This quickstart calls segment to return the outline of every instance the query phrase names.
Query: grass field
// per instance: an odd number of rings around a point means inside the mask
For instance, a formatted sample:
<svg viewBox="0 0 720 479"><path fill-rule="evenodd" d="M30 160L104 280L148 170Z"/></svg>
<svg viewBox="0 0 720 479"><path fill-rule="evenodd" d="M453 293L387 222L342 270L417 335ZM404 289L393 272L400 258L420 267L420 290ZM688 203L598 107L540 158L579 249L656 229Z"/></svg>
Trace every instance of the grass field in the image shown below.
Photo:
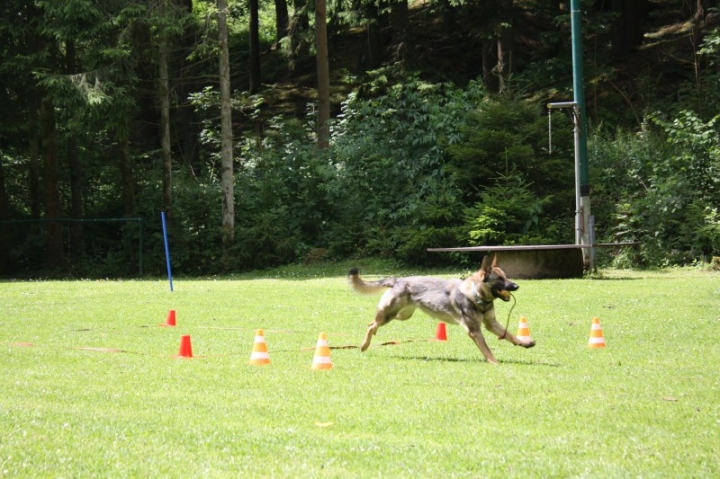
<svg viewBox="0 0 720 479"><path fill-rule="evenodd" d="M448 342L434 342L436 322L419 312L408 322L395 322L379 330L372 347L363 354L357 349L379 298L351 293L343 274L346 264L306 268L296 266L252 275L203 280L176 279L172 294L165 281L0 282L0 477L438 477L708 477L720 477L720 274L693 270L654 272L607 271L598 279L521 281L509 328L515 332L520 315L525 315L537 347L527 350L487 337L500 365L490 365L458 327L448 327ZM319 332L328 334L333 370L313 372L311 365ZM256 329L264 328L271 365L248 365ZM587 348L592 317L599 316L607 348ZM180 335L191 335L194 358L177 359ZM359 264L367 277L393 273L374 264ZM161 327L170 308L177 311L177 327ZM511 305L497 304L498 318L504 323Z"/></svg>

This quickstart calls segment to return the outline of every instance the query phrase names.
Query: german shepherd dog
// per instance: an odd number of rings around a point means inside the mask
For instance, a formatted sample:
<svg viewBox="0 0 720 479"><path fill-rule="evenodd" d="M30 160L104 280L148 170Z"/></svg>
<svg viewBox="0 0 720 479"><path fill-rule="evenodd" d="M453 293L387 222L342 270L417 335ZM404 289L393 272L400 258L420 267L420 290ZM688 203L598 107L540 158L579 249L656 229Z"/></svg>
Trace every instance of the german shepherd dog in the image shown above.
<svg viewBox="0 0 720 479"><path fill-rule="evenodd" d="M409 319L417 308L437 319L447 323L461 325L490 363L497 364L497 361L490 350L480 329L481 322L500 339L506 339L514 344L529 348L534 346L536 342L530 340L524 341L517 338L496 321L493 301L498 298L508 302L512 291L518 290L519 286L508 279L505 274L497 265L497 258L486 255L483 260L480 269L465 280L456 279L446 280L430 277L415 276L400 278L389 277L375 281L365 281L361 279L357 268L349 269L348 278L354 290L361 293L372 294L387 289L379 301L375 318L368 326L367 332L360 351L365 351L379 328L394 319L403 320Z"/></svg>

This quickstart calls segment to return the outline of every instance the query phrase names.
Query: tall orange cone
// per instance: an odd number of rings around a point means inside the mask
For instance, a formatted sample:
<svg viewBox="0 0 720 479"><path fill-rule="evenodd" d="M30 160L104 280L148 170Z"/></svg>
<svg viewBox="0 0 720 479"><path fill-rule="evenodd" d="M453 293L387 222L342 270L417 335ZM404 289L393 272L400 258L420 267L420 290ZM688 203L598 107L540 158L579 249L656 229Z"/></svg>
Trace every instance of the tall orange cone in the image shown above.
<svg viewBox="0 0 720 479"><path fill-rule="evenodd" d="M590 348L605 348L605 342L599 318L593 317L590 335L588 346Z"/></svg>
<svg viewBox="0 0 720 479"><path fill-rule="evenodd" d="M312 370L324 370L331 369L333 367L330 356L330 351L325 333L321 332L318 339L315 350L312 366Z"/></svg>
<svg viewBox="0 0 720 479"><path fill-rule="evenodd" d="M443 322L439 322L437 328L436 335L435 339L438 341L447 341L446 328L446 324Z"/></svg>
<svg viewBox="0 0 720 479"><path fill-rule="evenodd" d="M530 341L532 340L528 326L526 317L521 315L519 322L517 336L518 339L522 341Z"/></svg>
<svg viewBox="0 0 720 479"><path fill-rule="evenodd" d="M270 364L269 356L263 330L258 328L254 341L253 348L250 359L250 364L261 365Z"/></svg>
<svg viewBox="0 0 720 479"><path fill-rule="evenodd" d="M189 335L182 335L181 338L180 347L178 357L185 358L192 358L193 356L192 352L191 339Z"/></svg>
<svg viewBox="0 0 720 479"><path fill-rule="evenodd" d="M169 310L165 324L161 324L161 326L170 327L175 327L176 325L176 311L174 310Z"/></svg>

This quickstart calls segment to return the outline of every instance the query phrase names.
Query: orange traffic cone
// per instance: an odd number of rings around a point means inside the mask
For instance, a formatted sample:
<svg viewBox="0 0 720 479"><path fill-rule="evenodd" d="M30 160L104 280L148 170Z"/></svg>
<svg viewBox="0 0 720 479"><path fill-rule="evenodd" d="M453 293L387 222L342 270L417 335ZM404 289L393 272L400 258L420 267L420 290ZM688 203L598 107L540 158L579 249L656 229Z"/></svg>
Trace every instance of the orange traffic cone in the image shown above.
<svg viewBox="0 0 720 479"><path fill-rule="evenodd" d="M532 340L528 326L526 318L527 317L521 316L519 322L517 336L518 339L522 341L530 341Z"/></svg>
<svg viewBox="0 0 720 479"><path fill-rule="evenodd" d="M176 325L176 311L174 310L169 310L165 324L161 324L160 326L171 327L175 327Z"/></svg>
<svg viewBox="0 0 720 479"><path fill-rule="evenodd" d="M180 347L178 357L185 358L192 358L193 356L191 343L191 339L189 335L182 335L181 338Z"/></svg>
<svg viewBox="0 0 720 479"><path fill-rule="evenodd" d="M317 342L312 365L312 370L322 370L331 369L333 367L330 356L330 351L325 333L321 331Z"/></svg>
<svg viewBox="0 0 720 479"><path fill-rule="evenodd" d="M270 362L263 330L258 328L254 341L253 348L250 359L250 364L261 365L269 364Z"/></svg>
<svg viewBox="0 0 720 479"><path fill-rule="evenodd" d="M599 318L593 317L590 335L588 346L590 348L605 348L605 342L600 324Z"/></svg>
<svg viewBox="0 0 720 479"><path fill-rule="evenodd" d="M447 341L446 328L446 324L443 322L439 322L437 328L436 335L435 339L438 341Z"/></svg>

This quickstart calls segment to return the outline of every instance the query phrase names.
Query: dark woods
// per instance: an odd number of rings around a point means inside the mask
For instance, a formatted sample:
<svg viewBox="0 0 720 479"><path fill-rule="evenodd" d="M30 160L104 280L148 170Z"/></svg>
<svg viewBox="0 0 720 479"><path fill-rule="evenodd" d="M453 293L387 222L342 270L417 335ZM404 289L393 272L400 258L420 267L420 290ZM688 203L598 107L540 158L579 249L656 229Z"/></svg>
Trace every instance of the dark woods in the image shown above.
<svg viewBox="0 0 720 479"><path fill-rule="evenodd" d="M203 275L262 268L280 264L373 255L424 265L462 263L468 258L426 252L426 247L573 242L574 188L572 122L563 112L548 118L545 103L573 98L568 1L394 2L221 2L178 0L46 1L6 0L0 10L0 277L123 277L164 274L164 256L160 212L167 212L173 267L178 274ZM618 266L688 264L720 255L720 150L716 115L719 110L720 46L717 1L642 0L634 2L595 0L582 2L592 204L599 241L642 241L640 250L601 258ZM227 75L220 65L227 44Z"/></svg>

